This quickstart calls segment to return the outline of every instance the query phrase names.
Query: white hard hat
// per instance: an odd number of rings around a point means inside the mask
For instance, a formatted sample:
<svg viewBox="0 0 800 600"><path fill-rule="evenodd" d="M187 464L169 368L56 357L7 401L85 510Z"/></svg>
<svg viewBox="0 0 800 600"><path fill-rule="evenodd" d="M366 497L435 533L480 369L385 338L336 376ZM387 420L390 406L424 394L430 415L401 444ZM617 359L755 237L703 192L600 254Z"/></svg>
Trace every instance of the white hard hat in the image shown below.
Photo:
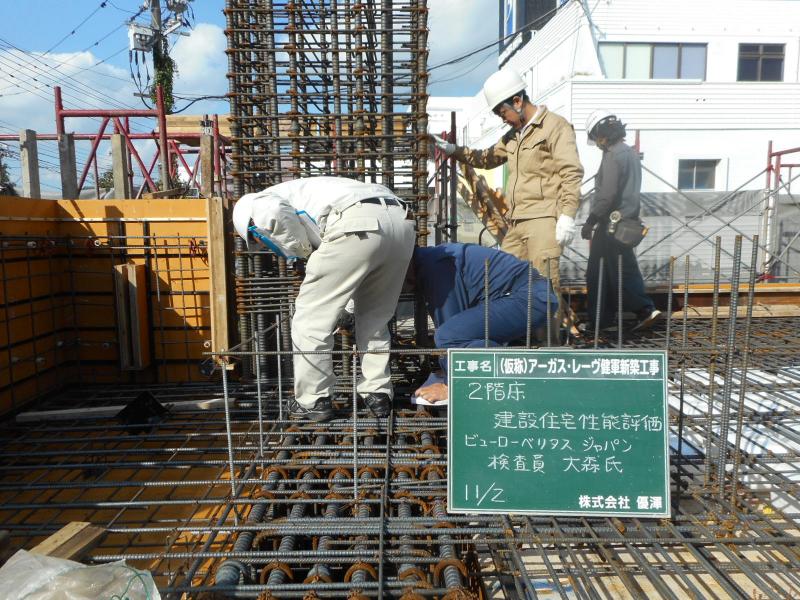
<svg viewBox="0 0 800 600"><path fill-rule="evenodd" d="M615 117L614 113L606 109L596 109L587 117L585 129L587 135L591 142L592 138L591 134L594 128L602 121L610 117Z"/></svg>
<svg viewBox="0 0 800 600"><path fill-rule="evenodd" d="M256 194L246 194L239 199L235 204L233 208L233 224L237 233L248 243L248 230L252 216L254 199Z"/></svg>
<svg viewBox="0 0 800 600"><path fill-rule="evenodd" d="M526 85L519 73L509 67L498 71L491 75L485 82L483 86L483 93L489 108L493 110L504 101L513 96L525 91Z"/></svg>

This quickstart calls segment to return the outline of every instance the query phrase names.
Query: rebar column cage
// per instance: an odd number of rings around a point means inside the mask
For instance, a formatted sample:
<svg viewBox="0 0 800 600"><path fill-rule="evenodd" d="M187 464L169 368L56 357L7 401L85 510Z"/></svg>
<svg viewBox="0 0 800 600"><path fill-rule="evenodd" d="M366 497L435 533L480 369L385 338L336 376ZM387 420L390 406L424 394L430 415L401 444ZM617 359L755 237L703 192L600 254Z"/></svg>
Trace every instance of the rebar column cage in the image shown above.
<svg viewBox="0 0 800 600"><path fill-rule="evenodd" d="M427 17L426 0L226 0L226 8L233 152L233 176L236 196L299 177L332 175L385 184L409 202L417 220L421 243L425 245L427 196L424 143L419 140L427 128L426 101ZM269 255L246 253L240 241L236 261L237 297L240 340L248 340L255 331L263 332L280 312L284 346L288 343L288 314L299 277ZM271 302L256 302L268 293L264 286L274 277Z"/></svg>

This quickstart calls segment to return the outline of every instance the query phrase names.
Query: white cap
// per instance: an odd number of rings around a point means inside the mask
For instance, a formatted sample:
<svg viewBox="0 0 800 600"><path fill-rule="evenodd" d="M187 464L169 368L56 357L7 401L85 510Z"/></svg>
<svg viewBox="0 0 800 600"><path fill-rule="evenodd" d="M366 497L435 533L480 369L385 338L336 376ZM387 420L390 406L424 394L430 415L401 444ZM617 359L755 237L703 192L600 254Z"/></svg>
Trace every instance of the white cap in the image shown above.
<svg viewBox="0 0 800 600"><path fill-rule="evenodd" d="M602 121L610 117L615 117L614 113L606 109L596 109L587 117L585 129L587 136L591 141L591 134L594 128Z"/></svg>
<svg viewBox="0 0 800 600"><path fill-rule="evenodd" d="M486 81L483 86L483 93L489 108L493 110L504 101L513 96L525 91L526 85L519 73L510 68L504 68L491 75Z"/></svg>
<svg viewBox="0 0 800 600"><path fill-rule="evenodd" d="M248 230L253 212L253 205L256 194L246 194L239 199L235 204L233 208L233 224L237 233L248 243Z"/></svg>

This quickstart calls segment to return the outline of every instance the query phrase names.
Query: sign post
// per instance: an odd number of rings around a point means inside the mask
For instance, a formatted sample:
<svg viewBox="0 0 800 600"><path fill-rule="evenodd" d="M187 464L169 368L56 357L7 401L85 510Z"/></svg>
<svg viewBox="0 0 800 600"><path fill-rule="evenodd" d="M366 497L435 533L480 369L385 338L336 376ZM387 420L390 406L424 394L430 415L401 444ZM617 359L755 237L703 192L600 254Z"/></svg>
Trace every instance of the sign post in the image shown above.
<svg viewBox="0 0 800 600"><path fill-rule="evenodd" d="M503 513L634 517L669 517L669 485L668 422L666 388L667 354L662 351L579 351L573 350L449 349L448 368L450 386L448 452L448 511L454 513Z"/></svg>

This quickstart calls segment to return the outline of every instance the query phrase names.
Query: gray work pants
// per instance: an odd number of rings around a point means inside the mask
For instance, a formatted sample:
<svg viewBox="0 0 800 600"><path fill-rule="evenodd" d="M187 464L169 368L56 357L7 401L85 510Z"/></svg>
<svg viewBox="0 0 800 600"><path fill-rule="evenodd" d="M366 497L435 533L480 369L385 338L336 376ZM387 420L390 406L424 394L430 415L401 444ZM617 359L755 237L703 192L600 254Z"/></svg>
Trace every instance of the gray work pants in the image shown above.
<svg viewBox="0 0 800 600"><path fill-rule="evenodd" d="M412 254L415 234L412 221L406 219L406 209L394 205L357 203L339 212L332 212L327 219L321 245L309 258L305 277L296 300L296 308L292 323L292 342L294 351L319 351L323 354L294 355L294 375L296 400L302 406L310 408L319 397L332 396L335 379L330 352L333 346L333 332L338 317L351 297L355 303L356 346L360 352L390 349L388 323L394 314L408 264ZM361 377L356 385L360 395L378 392L394 395L390 379L388 353L361 355Z"/></svg>

